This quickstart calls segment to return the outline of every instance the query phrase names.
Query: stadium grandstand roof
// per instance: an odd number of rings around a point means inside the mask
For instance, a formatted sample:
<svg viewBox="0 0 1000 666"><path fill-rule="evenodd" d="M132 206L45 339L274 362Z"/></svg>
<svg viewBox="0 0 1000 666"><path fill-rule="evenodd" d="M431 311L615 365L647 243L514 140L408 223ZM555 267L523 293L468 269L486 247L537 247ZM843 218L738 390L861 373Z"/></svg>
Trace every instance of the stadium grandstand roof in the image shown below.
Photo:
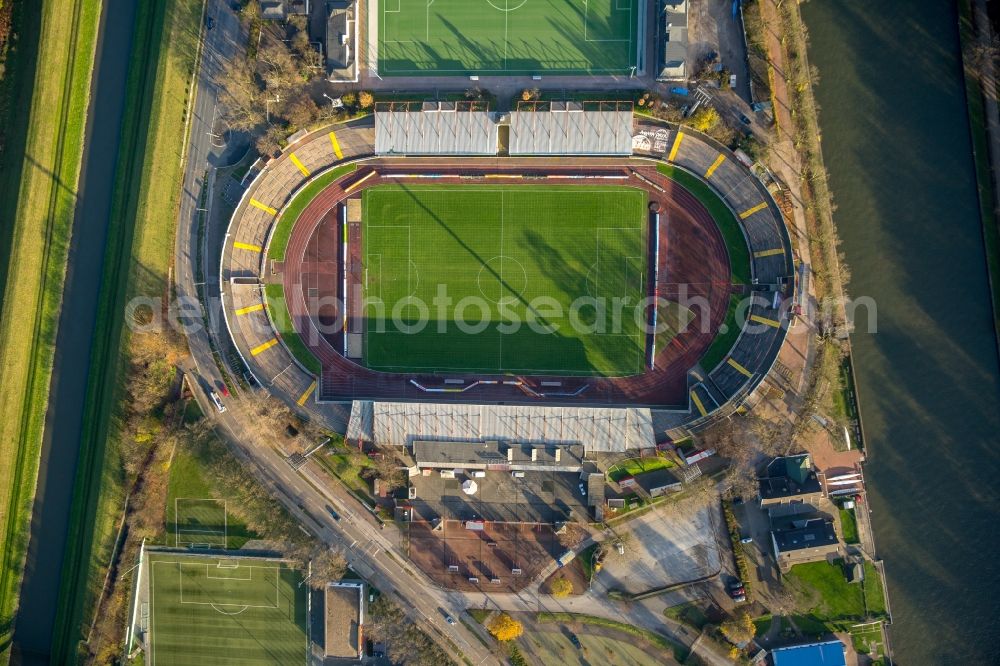
<svg viewBox="0 0 1000 666"><path fill-rule="evenodd" d="M375 117L375 152L379 155L493 155L497 153L497 129L484 102L468 101L429 101L425 102L384 102L376 104Z"/></svg>
<svg viewBox="0 0 1000 666"><path fill-rule="evenodd" d="M510 113L510 126L509 155L629 155L632 151L632 103L619 101L599 102L552 101L548 102L520 102L517 110Z"/></svg>
<svg viewBox="0 0 1000 666"><path fill-rule="evenodd" d="M418 440L445 441L501 441L531 444L582 444L587 451L606 452L621 452L628 449L651 448L655 443L650 410L645 408L599 408L378 402L354 400L347 432L347 439L368 441L380 446L389 445L404 446Z"/></svg>

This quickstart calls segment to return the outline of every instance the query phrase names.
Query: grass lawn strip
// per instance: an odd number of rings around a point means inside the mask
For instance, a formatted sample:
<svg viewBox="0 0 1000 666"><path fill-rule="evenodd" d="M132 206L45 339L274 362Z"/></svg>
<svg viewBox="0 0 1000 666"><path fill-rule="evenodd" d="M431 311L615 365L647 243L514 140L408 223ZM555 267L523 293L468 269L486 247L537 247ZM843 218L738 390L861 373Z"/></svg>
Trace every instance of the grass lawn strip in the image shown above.
<svg viewBox="0 0 1000 666"><path fill-rule="evenodd" d="M738 308L741 301L740 297L734 294L730 298L725 317L722 325L725 329L721 328L699 361L703 368L710 372L728 355L736 343L741 331L738 321Z"/></svg>
<svg viewBox="0 0 1000 666"><path fill-rule="evenodd" d="M857 525L854 513L852 509L840 509L839 513L841 521L841 527L843 539L846 544L854 544L859 543Z"/></svg>
<svg viewBox="0 0 1000 666"><path fill-rule="evenodd" d="M538 612L535 620L541 623L551 622L591 624L618 630L630 635L640 638L653 645L665 651L671 652L677 660L683 662L687 655L687 650L683 646L660 634L632 625L600 617L568 612Z"/></svg>
<svg viewBox="0 0 1000 666"><path fill-rule="evenodd" d="M281 213L275 225L268 243L267 255L268 259L283 262L291 232L303 211L309 203L329 185L343 176L356 170L357 164L348 164L335 167L321 174L299 189Z"/></svg>
<svg viewBox="0 0 1000 666"><path fill-rule="evenodd" d="M615 464L609 472L608 475L611 480L616 482L627 476L635 476L644 472L648 472L673 467L675 463L663 456L652 456L654 457L636 458L631 458Z"/></svg>
<svg viewBox="0 0 1000 666"><path fill-rule="evenodd" d="M185 500L214 500L220 504L225 504L225 499L219 497L210 484L204 477L200 461L190 451L178 449L175 454L171 463L168 490L166 501L165 543L170 546L174 546L177 538L177 511L180 505L185 504ZM227 511L225 518L226 543L222 546L231 549L238 549L248 540L257 536L249 531L244 521L232 512Z"/></svg>
<svg viewBox="0 0 1000 666"><path fill-rule="evenodd" d="M484 186L478 185L410 186L385 185L364 190L363 279L366 300L365 365L381 371L431 371L622 376L642 373L645 360L645 333L633 314L642 302L648 261L646 195L641 189L616 186ZM581 299L604 299L606 310L600 317L594 305L582 305ZM625 299L621 314L615 321L613 299ZM443 288L452 302L437 306ZM414 300L427 307L421 328L421 309Z"/></svg>
<svg viewBox="0 0 1000 666"><path fill-rule="evenodd" d="M4 553L0 576L0 645L8 646L27 545L30 512L34 494L64 278L75 207L100 10L99 0L52 0L45 4L25 154L31 157L24 162L17 201L6 202L13 219L12 242L0 321L0 367L4 376L0 386L0 401L7 416L0 425L0 504L4 520L0 534L0 550ZM10 648L3 647L0 659Z"/></svg>
<svg viewBox="0 0 1000 666"><path fill-rule="evenodd" d="M806 563L793 566L787 575L799 592L799 614L793 616L796 625L807 634L820 634L827 630L834 631L845 630L857 623L885 616L881 581L875 568L870 562L865 562L865 581L861 583L848 583L845 577L842 563L839 559L836 564L821 562ZM866 608L866 597L872 598L872 603Z"/></svg>
<svg viewBox="0 0 1000 666"><path fill-rule="evenodd" d="M320 362L309 350L292 324L283 290L283 285L278 283L265 284L265 299L268 313L272 323L288 350L300 364L315 375L319 375L322 370Z"/></svg>
<svg viewBox="0 0 1000 666"><path fill-rule="evenodd" d="M128 296L167 296L167 269L173 253L174 230L183 168L178 157L178 137L183 137L185 105L199 36L202 0L169 0L142 6L137 14L132 63L129 74L120 156L96 330L83 431L83 439L70 526L67 556L53 654L69 660L74 652L81 622L89 624L114 546L115 526L121 511L125 481L118 452L122 442L110 419L114 404L121 399L120 387L127 361L126 333L123 326L124 303Z"/></svg>

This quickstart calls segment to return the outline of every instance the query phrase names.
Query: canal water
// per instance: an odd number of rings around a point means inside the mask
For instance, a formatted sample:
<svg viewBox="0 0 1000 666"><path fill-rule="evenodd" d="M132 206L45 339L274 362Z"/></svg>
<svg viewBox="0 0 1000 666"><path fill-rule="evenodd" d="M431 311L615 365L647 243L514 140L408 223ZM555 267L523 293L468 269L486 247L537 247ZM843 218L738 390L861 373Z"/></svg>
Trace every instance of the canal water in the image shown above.
<svg viewBox="0 0 1000 666"><path fill-rule="evenodd" d="M852 273L851 296L871 296L877 303L877 333L868 334L862 317L853 336L858 385L871 458L867 478L878 550L886 565L894 623L889 635L899 664L1000 664L999 579L997 564L1000 526L1000 385L961 67L956 7L943 0L812 0L801 7L812 38L808 56L821 75L817 89L824 155L837 208L835 218Z"/></svg>
<svg viewBox="0 0 1000 666"><path fill-rule="evenodd" d="M108 0L104 1L92 83L88 125L53 368L37 490L33 510L25 572L14 629L15 663L28 665L52 663L49 656L58 607L61 579L71 511L87 384L109 224L125 98L127 73L136 13L136 0ZM75 552L69 556L84 557L84 567L90 564L88 557Z"/></svg>

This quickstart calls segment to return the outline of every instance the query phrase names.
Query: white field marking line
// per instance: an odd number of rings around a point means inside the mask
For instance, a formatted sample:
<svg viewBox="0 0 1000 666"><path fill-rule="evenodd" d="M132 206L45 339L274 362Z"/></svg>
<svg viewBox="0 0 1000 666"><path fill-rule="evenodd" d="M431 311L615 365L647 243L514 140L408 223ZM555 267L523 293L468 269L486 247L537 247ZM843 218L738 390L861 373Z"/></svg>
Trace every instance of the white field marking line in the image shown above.
<svg viewBox="0 0 1000 666"><path fill-rule="evenodd" d="M222 531L216 530L182 529L180 518L180 507L179 502L213 502L217 504L221 501L225 522L228 510L227 501L210 498L175 498L175 512L174 516L175 524L175 547L179 547L181 542L180 537L181 534L208 534L217 536L220 535L225 539L227 538L227 524L225 523ZM193 542L185 540L185 544Z"/></svg>
<svg viewBox="0 0 1000 666"><path fill-rule="evenodd" d="M510 0L505 0L505 7L503 8L496 6L498 5L493 4L492 0L487 0L487 2L490 6L499 11L507 13L515 11L520 8L527 3L527 0L522 0L519 4L514 7L510 7Z"/></svg>
<svg viewBox="0 0 1000 666"><path fill-rule="evenodd" d="M626 74L631 72L632 66L626 67L602 68L573 68L562 70L550 70L546 73L550 76L573 76L585 74ZM433 76L436 74L454 74L467 75L470 69L443 69L435 67L425 69L389 70L381 70L389 76ZM539 73L537 69L477 69L476 74L481 75L530 75Z"/></svg>
<svg viewBox="0 0 1000 666"><path fill-rule="evenodd" d="M392 10L386 8L386 4L382 3L382 21L379 27L379 32L378 41L383 44L396 43L417 43L417 40L396 40L387 38L388 28L391 24L387 19L386 14L397 14L401 13L401 4L403 0L397 0L396 9Z"/></svg>
<svg viewBox="0 0 1000 666"><path fill-rule="evenodd" d="M449 188L434 187L429 189L419 185L411 190L415 192L455 192L457 188L467 187L474 188L476 192L509 192L513 188L531 188L530 192L562 193L568 196L579 196L581 186L586 194L624 193L622 192L637 189L629 186L620 186L616 188L609 188L591 189L587 186L567 185L560 187L549 187L529 185L512 185L504 187L494 187L475 184L459 185ZM366 226L380 228L386 226L408 226L406 225L368 225ZM462 166L462 163L449 163L448 166ZM594 165L597 166L617 166L610 163L606 165ZM528 191L515 193L527 194Z"/></svg>
<svg viewBox="0 0 1000 666"><path fill-rule="evenodd" d="M500 249L500 266L499 297L497 302L498 310L503 299L504 282L503 275L503 269L504 261L503 257L504 249L504 232L505 210L505 194L506 190L501 189L501 204ZM498 356L498 364L497 371L503 370L503 345L502 347L503 334L499 335ZM506 18L507 14L505 12L505 64L506 62Z"/></svg>
<svg viewBox="0 0 1000 666"><path fill-rule="evenodd" d="M242 613L246 611L250 606L242 606L239 611L233 612L228 612L219 608L213 603L212 606L214 610L221 614L229 616L234 616Z"/></svg>
<svg viewBox="0 0 1000 666"><path fill-rule="evenodd" d="M280 609L279 601L280 595L280 591L278 587L278 581L281 577L276 573L275 578L275 605L270 605L235 603L230 604L222 603L218 603L218 605L225 606L243 606L251 608L270 609ZM183 597L183 581L184 577L181 573L182 568L185 563L179 561L178 574L180 597L180 603L190 605L202 605L215 606L217 602L185 601ZM261 566L257 567L250 565L251 575L253 569L269 569L278 572L278 567L265 567ZM246 580L244 579L234 579L237 580Z"/></svg>
<svg viewBox="0 0 1000 666"><path fill-rule="evenodd" d="M626 39L589 39L588 34L589 4L589 0L585 0L584 33L584 38L586 42L609 42L616 43L629 42L629 50L631 50L632 34L631 20L629 23L629 37ZM623 8L617 6L617 0L614 10L623 12ZM631 12L631 3L628 8L624 10Z"/></svg>
<svg viewBox="0 0 1000 666"><path fill-rule="evenodd" d="M382 282L382 253L370 255L373 257L378 257L378 269L376 277L378 286L378 299L381 300ZM370 332L370 327L366 325L364 332L364 342L363 357L367 357L368 343L368 339ZM369 268L366 265L366 279L365 296L371 296L367 282L367 277ZM364 319L367 320L367 312L363 311L362 314ZM372 263L370 259L368 263Z"/></svg>
<svg viewBox="0 0 1000 666"><path fill-rule="evenodd" d="M227 570L233 570L246 569L249 575L248 577L226 576L219 576L210 574L212 569L219 569L218 565L213 565L207 563L203 565L206 567L206 578L216 580L226 580L249 581L253 580L253 566L237 567L223 567Z"/></svg>

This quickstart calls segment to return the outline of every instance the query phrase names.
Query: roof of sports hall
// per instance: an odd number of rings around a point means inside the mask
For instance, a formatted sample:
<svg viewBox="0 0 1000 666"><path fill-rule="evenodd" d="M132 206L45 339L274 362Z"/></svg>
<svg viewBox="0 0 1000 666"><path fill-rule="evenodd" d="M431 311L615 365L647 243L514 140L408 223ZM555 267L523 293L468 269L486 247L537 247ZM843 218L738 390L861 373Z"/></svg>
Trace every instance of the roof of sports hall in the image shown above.
<svg viewBox="0 0 1000 666"><path fill-rule="evenodd" d="M538 102L519 102L517 110L510 113L510 155L630 155L632 151L633 124L632 119L632 103L623 101L595 102L563 101L542 101Z"/></svg>
<svg viewBox="0 0 1000 666"><path fill-rule="evenodd" d="M386 102L377 104L375 111L375 152L379 155L493 155L497 153L497 128L485 103L473 101L427 101L423 102Z"/></svg>
<svg viewBox="0 0 1000 666"><path fill-rule="evenodd" d="M447 441L494 441L530 444L581 444L588 452L621 452L626 450L654 447L655 439L650 410L645 408L612 408L497 405L481 405L458 403L401 403L358 400L353 402L346 436L350 440L363 440L379 445L405 446L416 440Z"/></svg>

